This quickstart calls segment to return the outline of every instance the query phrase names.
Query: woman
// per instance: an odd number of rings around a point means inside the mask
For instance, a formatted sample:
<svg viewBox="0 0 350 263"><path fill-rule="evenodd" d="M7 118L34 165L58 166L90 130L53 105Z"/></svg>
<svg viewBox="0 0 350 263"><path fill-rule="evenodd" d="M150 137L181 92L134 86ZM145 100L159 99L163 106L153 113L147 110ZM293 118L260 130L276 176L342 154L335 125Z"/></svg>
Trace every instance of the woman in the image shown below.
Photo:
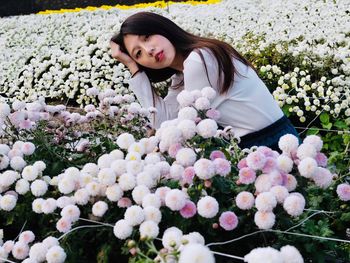
<svg viewBox="0 0 350 263"><path fill-rule="evenodd" d="M157 112L153 120L155 129L165 120L176 118L179 108L176 97L184 89L191 91L209 86L216 90L217 94L212 102L211 107L220 111L220 118L217 122L221 127L231 125L235 134L241 138L240 146L243 148L264 145L278 150L278 139L285 134L290 133L298 136L295 129L283 113L265 85L257 75L252 65L228 44L218 40L205 38L193 35L185 31L170 20L160 15L148 12L141 12L128 17L123 23L118 34L111 39L111 46L112 56L128 67L132 75L129 85L143 107L157 107ZM166 80L172 77L172 83L167 95L164 99L156 95L152 89L151 82L157 82Z"/></svg>

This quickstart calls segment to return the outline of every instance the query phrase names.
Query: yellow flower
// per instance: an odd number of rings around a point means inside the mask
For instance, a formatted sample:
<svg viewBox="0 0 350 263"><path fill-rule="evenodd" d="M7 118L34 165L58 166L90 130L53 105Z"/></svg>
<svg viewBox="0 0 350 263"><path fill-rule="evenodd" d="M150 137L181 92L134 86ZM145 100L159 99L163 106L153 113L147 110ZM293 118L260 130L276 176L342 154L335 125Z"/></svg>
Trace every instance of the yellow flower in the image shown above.
<svg viewBox="0 0 350 263"><path fill-rule="evenodd" d="M131 5L119 5L113 6L103 5L99 7L95 7L89 6L85 8L64 9L56 10L47 10L38 12L38 14L59 14L71 12L89 11L104 10L108 10L114 8L116 8L122 10L141 8L153 7L158 8L167 8L168 5L177 4L188 4L192 5L209 4L215 4L221 2L221 0L214 0L200 1L190 0L192 1L175 2L171 1L167 2L163 1L159 1L152 3L143 3Z"/></svg>

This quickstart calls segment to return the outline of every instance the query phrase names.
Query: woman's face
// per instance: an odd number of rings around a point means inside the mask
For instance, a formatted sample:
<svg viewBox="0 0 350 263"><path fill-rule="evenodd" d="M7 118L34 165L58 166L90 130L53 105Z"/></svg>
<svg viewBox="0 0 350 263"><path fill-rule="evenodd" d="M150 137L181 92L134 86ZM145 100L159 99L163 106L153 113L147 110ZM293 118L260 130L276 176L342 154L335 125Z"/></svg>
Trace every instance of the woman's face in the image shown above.
<svg viewBox="0 0 350 263"><path fill-rule="evenodd" d="M153 69L160 69L168 67L173 67L177 64L176 61L176 51L174 46L168 39L161 35L156 34L154 35L138 35L128 34L124 36L124 43L127 50L131 57L139 64L145 67Z"/></svg>

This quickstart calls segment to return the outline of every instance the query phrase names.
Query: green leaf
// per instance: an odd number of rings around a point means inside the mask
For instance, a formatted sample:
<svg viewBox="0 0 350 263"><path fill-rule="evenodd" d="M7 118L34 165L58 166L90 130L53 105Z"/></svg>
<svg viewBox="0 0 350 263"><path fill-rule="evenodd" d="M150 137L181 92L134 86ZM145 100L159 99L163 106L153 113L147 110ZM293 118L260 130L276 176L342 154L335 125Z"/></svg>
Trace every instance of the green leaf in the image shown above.
<svg viewBox="0 0 350 263"><path fill-rule="evenodd" d="M349 128L347 124L343 121L341 120L337 120L334 124L334 126L340 129L345 129Z"/></svg>
<svg viewBox="0 0 350 263"><path fill-rule="evenodd" d="M291 112L288 110L293 107L291 106L293 105L284 105L282 108L283 113L288 117L290 116Z"/></svg>
<svg viewBox="0 0 350 263"><path fill-rule="evenodd" d="M306 134L309 135L315 135L319 133L319 129L318 131L317 127L312 127L312 129L309 129Z"/></svg>
<svg viewBox="0 0 350 263"><path fill-rule="evenodd" d="M348 222L350 221L350 212L346 213L344 213L342 214L340 219L343 221Z"/></svg>
<svg viewBox="0 0 350 263"><path fill-rule="evenodd" d="M320 121L324 124L328 124L329 122L329 117L328 113L322 112L324 113L321 113L320 117Z"/></svg>
<svg viewBox="0 0 350 263"><path fill-rule="evenodd" d="M322 123L322 127L325 129L329 129L328 130L332 128L333 124L332 123L328 123L326 124Z"/></svg>

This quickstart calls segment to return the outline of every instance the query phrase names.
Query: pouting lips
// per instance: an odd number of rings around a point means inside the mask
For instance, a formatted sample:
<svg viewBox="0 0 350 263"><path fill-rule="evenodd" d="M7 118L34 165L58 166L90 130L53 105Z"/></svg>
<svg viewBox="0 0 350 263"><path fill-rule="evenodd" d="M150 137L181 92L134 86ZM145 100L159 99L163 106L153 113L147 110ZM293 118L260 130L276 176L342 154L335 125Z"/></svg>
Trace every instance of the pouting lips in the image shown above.
<svg viewBox="0 0 350 263"><path fill-rule="evenodd" d="M157 56L155 56L157 61L160 62L162 59L163 61L164 55L163 51L160 52L155 55Z"/></svg>

